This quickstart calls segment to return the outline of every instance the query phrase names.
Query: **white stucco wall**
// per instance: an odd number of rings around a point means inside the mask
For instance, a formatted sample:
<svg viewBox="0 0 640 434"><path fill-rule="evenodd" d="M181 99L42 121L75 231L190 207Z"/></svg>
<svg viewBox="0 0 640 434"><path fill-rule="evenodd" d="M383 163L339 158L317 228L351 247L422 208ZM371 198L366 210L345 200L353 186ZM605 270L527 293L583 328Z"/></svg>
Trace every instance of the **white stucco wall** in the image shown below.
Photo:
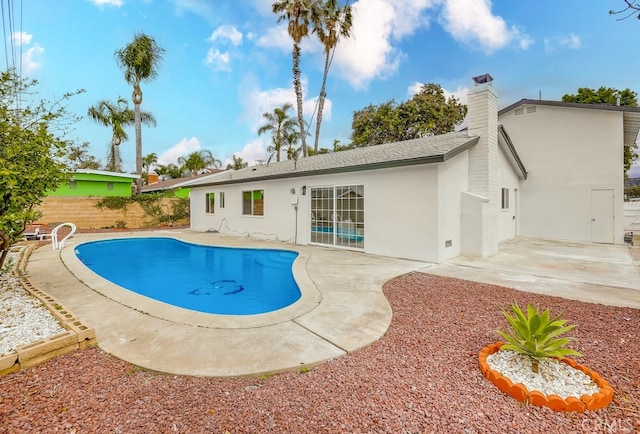
<svg viewBox="0 0 640 434"><path fill-rule="evenodd" d="M500 115L500 122L505 126L529 173L528 179L522 183L519 196L520 215L519 230L521 235L542 238L575 241L592 241L592 212L591 207L592 189L613 189L615 197L615 243L623 243L623 121L621 112L538 105L524 106L524 113L516 116L513 110ZM535 107L535 112L530 112L529 107Z"/></svg>
<svg viewBox="0 0 640 434"><path fill-rule="evenodd" d="M519 222L519 215L518 204L520 192L520 178L508 159L504 149L501 145L498 154L497 174L496 175L498 196L496 200L497 217L497 236L498 242L513 238L518 235L517 230ZM508 209L502 209L502 188L507 188L509 191Z"/></svg>
<svg viewBox="0 0 640 434"><path fill-rule="evenodd" d="M310 188L363 184L365 197L365 231L364 252L379 255L436 262L442 259L439 249L438 220L438 197L453 195L458 205L444 205L459 210L459 186L464 182L456 180L456 187L447 187L442 192L438 191L438 164L431 164L329 175L294 178L210 187L194 187L191 191L191 227L196 230L215 230L234 235L308 244L310 240ZM264 189L264 216L242 216L242 191ZM454 246L459 246L459 214L447 218L446 236L456 240ZM446 164L447 179L457 179L455 172L463 166L466 174L466 165L463 160ZM208 192L216 192L215 214L205 214L206 196ZM292 199L298 200L298 226L297 237L295 221L296 214ZM219 209L220 192L225 192L225 209ZM300 192L303 185L307 186L307 194L301 197ZM295 188L295 196L290 193L290 188Z"/></svg>
<svg viewBox="0 0 640 434"><path fill-rule="evenodd" d="M461 194L469 189L469 151L465 151L454 158L440 164L438 175L438 218L440 222L437 235L438 256L440 261L452 258L460 255L462 247L461 220Z"/></svg>

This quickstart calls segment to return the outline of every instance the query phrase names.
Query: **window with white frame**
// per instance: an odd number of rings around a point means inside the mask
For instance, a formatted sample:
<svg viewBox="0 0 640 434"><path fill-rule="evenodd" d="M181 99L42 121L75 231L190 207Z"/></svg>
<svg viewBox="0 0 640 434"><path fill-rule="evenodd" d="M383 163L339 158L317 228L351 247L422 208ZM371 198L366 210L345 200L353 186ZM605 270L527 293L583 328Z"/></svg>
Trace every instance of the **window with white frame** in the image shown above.
<svg viewBox="0 0 640 434"><path fill-rule="evenodd" d="M242 191L242 215L264 216L264 190L251 190L249 191Z"/></svg>
<svg viewBox="0 0 640 434"><path fill-rule="evenodd" d="M509 209L509 189L507 188L502 188L502 198L501 202L502 206L501 205L502 209Z"/></svg>
<svg viewBox="0 0 640 434"><path fill-rule="evenodd" d="M225 194L224 192L220 192L219 195L219 208L225 208Z"/></svg>
<svg viewBox="0 0 640 434"><path fill-rule="evenodd" d="M206 213L210 214L214 214L215 202L215 193L207 193L206 196Z"/></svg>

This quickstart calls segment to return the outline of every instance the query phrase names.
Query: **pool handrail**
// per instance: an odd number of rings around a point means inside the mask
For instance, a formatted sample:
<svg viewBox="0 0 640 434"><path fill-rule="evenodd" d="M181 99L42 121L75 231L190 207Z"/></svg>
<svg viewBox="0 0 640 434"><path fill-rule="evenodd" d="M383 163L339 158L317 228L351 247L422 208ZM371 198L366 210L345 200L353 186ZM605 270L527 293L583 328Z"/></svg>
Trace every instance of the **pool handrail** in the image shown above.
<svg viewBox="0 0 640 434"><path fill-rule="evenodd" d="M52 246L53 250L60 249L60 250L64 247L65 241L69 238L76 232L77 228L75 224L70 222L66 222L59 225L54 228L51 233L52 242ZM65 226L69 226L71 229L70 233L65 236L59 243L58 241L58 233L57 235L58 230Z"/></svg>

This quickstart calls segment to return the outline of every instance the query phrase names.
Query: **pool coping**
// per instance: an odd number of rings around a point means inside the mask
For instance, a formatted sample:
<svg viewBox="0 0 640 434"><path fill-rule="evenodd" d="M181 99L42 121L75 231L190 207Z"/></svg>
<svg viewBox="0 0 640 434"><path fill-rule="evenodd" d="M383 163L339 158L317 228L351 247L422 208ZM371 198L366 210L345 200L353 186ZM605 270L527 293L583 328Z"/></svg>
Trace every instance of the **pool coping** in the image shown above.
<svg viewBox="0 0 640 434"><path fill-rule="evenodd" d="M384 335L391 321L391 308L382 291L383 284L395 276L431 267L429 263L377 256L352 251L205 233L187 229L181 230L118 233L76 234L62 251L53 251L49 245L34 250L27 266L27 274L30 281L47 292L94 329L99 347L106 352L140 367L168 374L219 377L265 374L314 365L357 350L372 343ZM299 256L294 263L294 275L303 295L296 303L280 311L252 316L229 318L225 315L201 314L164 304L137 294L133 297L119 293L125 291L99 277L82 265L73 252L75 245L88 241L112 238L165 236L197 244L230 247L278 248L299 252Z"/></svg>
<svg viewBox="0 0 640 434"><path fill-rule="evenodd" d="M305 268L309 255L299 252L293 263L293 274L302 296L290 305L272 312L250 315L228 315L200 312L173 305L142 295L111 282L94 272L82 263L75 253L74 249L69 248L62 250L60 254L62 262L76 278L106 297L123 305L160 319L197 327L230 329L262 327L292 320L305 314L314 309L322 300L321 294L306 273ZM191 241L187 241L177 238L175 233L163 234L154 233L150 234L144 233L135 238L163 238L176 239L192 244L198 244ZM107 237L100 237L99 241L132 238L130 234L111 234ZM288 247L270 247L274 249L297 251ZM224 248L247 248L245 247L228 247ZM84 243L97 240L88 240Z"/></svg>

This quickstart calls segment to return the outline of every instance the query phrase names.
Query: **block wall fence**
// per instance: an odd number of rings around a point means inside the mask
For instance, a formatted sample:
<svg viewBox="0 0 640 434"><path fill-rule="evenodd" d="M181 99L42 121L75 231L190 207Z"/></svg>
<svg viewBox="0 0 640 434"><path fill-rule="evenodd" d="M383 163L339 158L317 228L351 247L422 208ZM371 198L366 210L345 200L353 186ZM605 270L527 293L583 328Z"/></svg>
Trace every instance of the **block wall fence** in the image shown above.
<svg viewBox="0 0 640 434"><path fill-rule="evenodd" d="M123 210L98 209L95 205L103 198L73 197L57 197L51 196L45 198L42 204L36 209L44 214L35 224L52 225L68 222L72 222L80 229L98 229L106 227L116 227L118 221L123 221L128 229L143 228L151 225L152 221L137 203L130 204ZM179 199L173 198L164 198L160 200L165 209L170 210L172 203ZM189 224L189 218L173 223L177 225Z"/></svg>

